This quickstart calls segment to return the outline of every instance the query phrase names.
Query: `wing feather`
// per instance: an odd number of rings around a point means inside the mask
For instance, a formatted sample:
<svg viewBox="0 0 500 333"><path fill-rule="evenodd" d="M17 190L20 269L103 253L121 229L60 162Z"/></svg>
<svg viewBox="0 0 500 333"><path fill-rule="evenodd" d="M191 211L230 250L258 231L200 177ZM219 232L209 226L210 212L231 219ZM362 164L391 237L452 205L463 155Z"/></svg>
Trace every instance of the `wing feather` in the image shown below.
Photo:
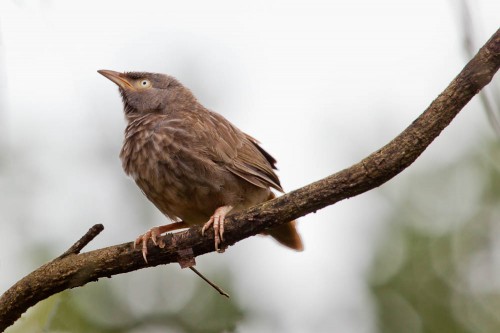
<svg viewBox="0 0 500 333"><path fill-rule="evenodd" d="M216 143L213 149L216 155L224 165L228 171L259 187L265 188L271 187L279 191L283 192L279 179L274 171L276 160L260 146L257 140L239 130L221 115L211 112L210 116L214 121L215 128L217 128L218 136L214 141Z"/></svg>

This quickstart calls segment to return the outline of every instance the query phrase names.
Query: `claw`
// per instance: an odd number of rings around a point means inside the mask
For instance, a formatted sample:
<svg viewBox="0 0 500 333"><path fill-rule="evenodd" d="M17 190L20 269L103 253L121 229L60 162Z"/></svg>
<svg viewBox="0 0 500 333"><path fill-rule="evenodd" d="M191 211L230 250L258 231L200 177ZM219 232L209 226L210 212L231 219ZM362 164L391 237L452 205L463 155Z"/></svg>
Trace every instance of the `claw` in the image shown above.
<svg viewBox="0 0 500 333"><path fill-rule="evenodd" d="M216 209L214 213L210 218L204 225L202 229L202 236L204 233L212 224L214 229L214 242L215 248L217 252L224 252L219 247L220 243L224 240L223 236L224 230L224 223L226 215L234 208L228 205L229 206L223 206Z"/></svg>
<svg viewBox="0 0 500 333"><path fill-rule="evenodd" d="M137 237L134 243L134 248L135 250L136 246L142 243L142 254L144 259L146 263L148 263L147 258L148 251L147 248L147 244L149 239L151 239L156 246L157 244L157 237L159 233L159 227L154 227L149 230L145 233L144 234Z"/></svg>
<svg viewBox="0 0 500 333"><path fill-rule="evenodd" d="M214 216L210 217L209 221L205 223L203 227L201 232L203 237L205 232L208 229L213 222L213 217Z"/></svg>
<svg viewBox="0 0 500 333"><path fill-rule="evenodd" d="M146 263L148 263L147 256L148 252L147 247L148 240L151 239L155 246L162 248L166 247L163 238L157 238L163 233L171 231L186 228L189 226L185 222L181 221L170 224L156 227L152 228L145 233L137 237L133 244L133 248L136 249L137 246L142 243L142 254L144 259Z"/></svg>
<svg viewBox="0 0 500 333"><path fill-rule="evenodd" d="M142 244L142 254L144 259L146 263L148 263L147 258L148 251L147 248L147 242L148 238L144 238L146 237L146 233L143 237Z"/></svg>

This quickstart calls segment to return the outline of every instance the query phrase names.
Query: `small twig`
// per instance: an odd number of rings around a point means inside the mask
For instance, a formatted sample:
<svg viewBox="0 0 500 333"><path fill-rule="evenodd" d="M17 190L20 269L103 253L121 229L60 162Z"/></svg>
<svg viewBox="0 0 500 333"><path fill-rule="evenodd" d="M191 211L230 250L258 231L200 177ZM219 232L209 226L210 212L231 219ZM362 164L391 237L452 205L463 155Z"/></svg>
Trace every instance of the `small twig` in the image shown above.
<svg viewBox="0 0 500 333"><path fill-rule="evenodd" d="M227 296L225 297L230 298L229 294L228 294L223 290L212 282L198 271L198 270L193 267L196 264L194 255L193 254L193 250L191 247L184 249L178 251L179 256L179 260L178 261L182 269L187 267L189 268L206 282L216 290L222 295Z"/></svg>
<svg viewBox="0 0 500 333"><path fill-rule="evenodd" d="M89 229L84 236L83 236L76 242L66 251L55 260L58 260L64 258L69 255L72 254L77 254L90 242L101 232L104 230L104 226L101 224L96 224Z"/></svg>
<svg viewBox="0 0 500 333"><path fill-rule="evenodd" d="M216 290L222 295L228 297L226 298L230 298L230 295L223 290L208 279L197 270L193 267L188 267L206 282Z"/></svg>

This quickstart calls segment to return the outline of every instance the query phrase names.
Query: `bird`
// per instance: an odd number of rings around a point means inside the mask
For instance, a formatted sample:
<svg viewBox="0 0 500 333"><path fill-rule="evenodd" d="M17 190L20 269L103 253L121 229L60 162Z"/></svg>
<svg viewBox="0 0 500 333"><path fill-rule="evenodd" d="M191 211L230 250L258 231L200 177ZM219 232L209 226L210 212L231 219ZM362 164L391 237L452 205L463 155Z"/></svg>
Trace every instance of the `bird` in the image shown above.
<svg viewBox="0 0 500 333"><path fill-rule="evenodd" d="M98 70L99 73L117 85L122 98L126 127L120 157L125 173L132 178L144 194L172 223L151 228L135 240L134 247L142 244L142 253L146 263L148 251L147 244L150 238L155 246L166 246L159 237L163 233L202 224L202 235L212 226L214 234L215 251L224 252L222 246L225 217L276 197L273 190L284 192L276 172L276 160L260 146L259 141L242 131L221 115L204 107L189 89L172 76L164 74L145 72L118 72L110 70ZM296 221L292 221L265 232L287 247L299 251L303 251L303 244L296 227Z"/></svg>

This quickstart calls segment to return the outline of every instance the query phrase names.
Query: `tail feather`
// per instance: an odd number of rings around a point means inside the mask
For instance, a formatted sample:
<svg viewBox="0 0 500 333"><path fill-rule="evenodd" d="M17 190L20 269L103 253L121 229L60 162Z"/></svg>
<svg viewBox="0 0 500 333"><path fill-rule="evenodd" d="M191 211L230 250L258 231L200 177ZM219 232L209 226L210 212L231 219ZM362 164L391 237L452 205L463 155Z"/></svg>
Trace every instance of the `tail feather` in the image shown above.
<svg viewBox="0 0 500 333"><path fill-rule="evenodd" d="M279 243L297 251L303 251L304 247L301 238L296 229L296 221L292 221L284 224L272 229L266 231L263 234L269 235L277 240ZM268 199L269 200L275 198L274 192L273 194L272 191Z"/></svg>
<svg viewBox="0 0 500 333"><path fill-rule="evenodd" d="M291 222L287 223L267 231L266 234L267 234L276 239L279 243L297 251L303 251L304 247L301 238L296 229L295 224L296 226L296 220Z"/></svg>

